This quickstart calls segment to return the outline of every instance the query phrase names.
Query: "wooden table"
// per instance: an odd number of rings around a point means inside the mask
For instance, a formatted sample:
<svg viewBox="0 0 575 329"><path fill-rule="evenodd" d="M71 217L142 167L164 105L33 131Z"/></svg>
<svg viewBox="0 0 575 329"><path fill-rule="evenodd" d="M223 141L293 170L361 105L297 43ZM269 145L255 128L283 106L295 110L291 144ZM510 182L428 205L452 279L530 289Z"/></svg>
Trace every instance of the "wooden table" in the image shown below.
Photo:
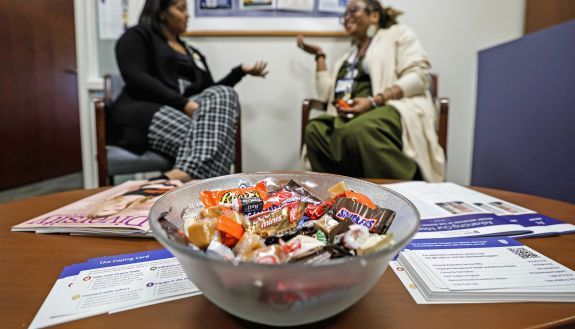
<svg viewBox="0 0 575 329"><path fill-rule="evenodd" d="M65 235L37 235L32 233L10 232L11 226L92 194L100 190L79 190L32 198L0 205L0 323L2 328L24 328L28 326L46 297L64 266L82 262L88 258L157 249L161 246L153 239L130 239L91 237L77 237ZM417 305L392 271L388 269L372 291L351 308L334 317L308 326L315 328L538 328L557 326L575 329L575 303L521 303L446 305ZM230 315L223 311L201 296L184 299L141 308L112 315L102 315L67 323L60 327L80 328L227 328L260 327ZM482 188L476 188L480 191L539 212L551 217L575 224L575 205L533 196ZM570 268L575 270L575 234L565 236L525 239L520 240L525 244Z"/></svg>

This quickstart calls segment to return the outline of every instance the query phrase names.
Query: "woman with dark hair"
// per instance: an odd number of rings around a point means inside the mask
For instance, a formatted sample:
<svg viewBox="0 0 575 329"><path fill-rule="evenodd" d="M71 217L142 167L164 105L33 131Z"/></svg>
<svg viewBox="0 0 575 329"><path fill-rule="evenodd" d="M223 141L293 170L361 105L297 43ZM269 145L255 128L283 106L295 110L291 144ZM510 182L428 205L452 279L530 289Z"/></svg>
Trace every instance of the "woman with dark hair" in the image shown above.
<svg viewBox="0 0 575 329"><path fill-rule="evenodd" d="M306 43L302 36L298 36L298 46L316 57L316 85L319 97L328 103L328 114L311 120L305 130L305 142L304 159L313 171L329 172L358 177L405 179L424 179L428 181L442 181L444 177L444 152L439 144L435 128L435 109L429 90L429 71L430 65L427 55L413 32L407 27L397 23L396 18L400 13L390 8L385 8L376 0L350 0L342 18L345 29L351 38L352 46L335 64L336 69L331 77L327 70L326 55L319 46Z"/></svg>
<svg viewBox="0 0 575 329"><path fill-rule="evenodd" d="M111 121L113 128L110 135L111 143L140 154L150 149L174 158L174 168L163 175L167 178L185 181L195 178L205 178L228 174L234 158L235 133L239 114L239 99L232 87L246 75L265 77L267 63L259 61L253 65L243 64L235 68L220 81L214 82L205 58L198 50L182 41L179 35L186 31L188 16L186 0L147 0L141 14L138 25L127 30L116 44L116 56L120 72L126 84L121 94L112 106Z"/></svg>

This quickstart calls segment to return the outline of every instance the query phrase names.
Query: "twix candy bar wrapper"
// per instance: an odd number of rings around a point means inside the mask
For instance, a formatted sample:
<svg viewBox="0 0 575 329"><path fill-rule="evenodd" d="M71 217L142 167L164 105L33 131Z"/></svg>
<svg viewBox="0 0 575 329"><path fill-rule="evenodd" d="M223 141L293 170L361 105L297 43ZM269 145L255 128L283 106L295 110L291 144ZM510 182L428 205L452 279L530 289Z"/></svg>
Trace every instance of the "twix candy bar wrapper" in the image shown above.
<svg viewBox="0 0 575 329"><path fill-rule="evenodd" d="M339 221L343 221L347 218L356 224L364 226L368 228L370 233L383 234L387 231L394 219L396 214L393 210L377 207L373 209L366 205L348 198L338 198L328 212L333 218Z"/></svg>
<svg viewBox="0 0 575 329"><path fill-rule="evenodd" d="M305 203L301 202L294 202L272 212L263 214L261 215L251 222L251 231L259 235L264 238L277 235L280 235L295 228L303 215L305 208Z"/></svg>

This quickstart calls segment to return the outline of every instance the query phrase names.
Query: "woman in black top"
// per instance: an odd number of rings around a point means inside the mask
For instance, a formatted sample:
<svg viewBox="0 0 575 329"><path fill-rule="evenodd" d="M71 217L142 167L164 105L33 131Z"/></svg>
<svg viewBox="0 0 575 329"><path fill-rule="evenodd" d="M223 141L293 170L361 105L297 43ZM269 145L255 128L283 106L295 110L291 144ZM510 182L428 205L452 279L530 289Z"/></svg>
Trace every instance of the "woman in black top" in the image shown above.
<svg viewBox="0 0 575 329"><path fill-rule="evenodd" d="M225 77L218 82L214 82L204 56L196 49L184 43L178 36L186 30L188 17L186 0L147 0L140 17L138 25L127 30L116 45L116 56L121 75L126 83L124 89L112 107L111 120L113 130L110 134L111 143L141 154L148 148L175 158L174 168L164 174L167 178L186 181L192 178L205 178L228 174L234 158L235 134L239 110L238 96L232 88L247 74L265 77L267 63L259 61L252 65L243 64L235 68Z"/></svg>

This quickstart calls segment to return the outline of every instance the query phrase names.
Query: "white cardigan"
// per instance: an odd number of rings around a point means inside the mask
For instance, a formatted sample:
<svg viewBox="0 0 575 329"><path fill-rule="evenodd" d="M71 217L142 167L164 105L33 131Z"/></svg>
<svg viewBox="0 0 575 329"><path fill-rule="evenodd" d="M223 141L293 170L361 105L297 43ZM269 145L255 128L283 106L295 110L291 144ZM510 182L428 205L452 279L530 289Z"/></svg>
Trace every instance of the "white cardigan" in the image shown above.
<svg viewBox="0 0 575 329"><path fill-rule="evenodd" d="M443 149L439 146L435 125L437 115L435 106L429 91L429 71L430 65L427 55L412 30L403 25L397 24L385 29L380 29L373 38L365 56L364 64L370 76L372 89L372 95L382 92L387 88L397 84L403 91L404 95L402 99L390 101L386 103L397 109L401 116L402 130L403 152L417 163L425 180L432 182L439 182L444 180L445 168L445 158ZM334 93L334 84L337 78L337 71L355 49L353 45L335 64L335 71L331 74L327 71L316 72L316 86L318 94L321 100L328 103L328 114L337 115L336 109L332 104ZM305 160L305 148L303 156Z"/></svg>

